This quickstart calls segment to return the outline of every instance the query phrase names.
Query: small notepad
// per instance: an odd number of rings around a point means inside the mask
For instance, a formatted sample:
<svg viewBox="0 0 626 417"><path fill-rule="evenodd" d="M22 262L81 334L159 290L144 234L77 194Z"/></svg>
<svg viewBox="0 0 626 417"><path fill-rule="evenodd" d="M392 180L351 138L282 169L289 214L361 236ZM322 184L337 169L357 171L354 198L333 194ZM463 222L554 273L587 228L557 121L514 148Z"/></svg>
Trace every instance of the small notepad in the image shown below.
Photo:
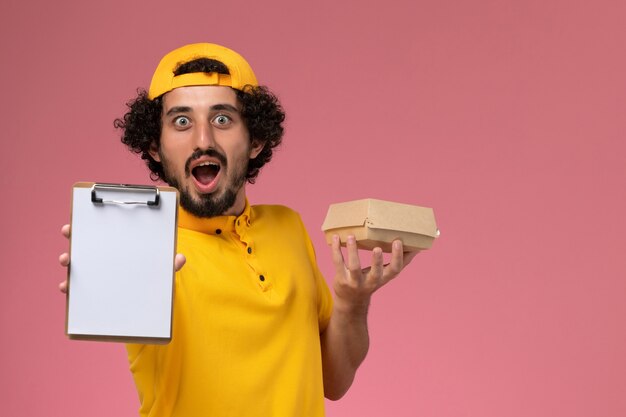
<svg viewBox="0 0 626 417"><path fill-rule="evenodd" d="M168 343L171 339L172 327L174 269L178 200L178 191L174 188L112 184L78 183L73 186L70 250L70 265L68 269L68 283L66 333L70 339L112 341L139 343Z"/></svg>

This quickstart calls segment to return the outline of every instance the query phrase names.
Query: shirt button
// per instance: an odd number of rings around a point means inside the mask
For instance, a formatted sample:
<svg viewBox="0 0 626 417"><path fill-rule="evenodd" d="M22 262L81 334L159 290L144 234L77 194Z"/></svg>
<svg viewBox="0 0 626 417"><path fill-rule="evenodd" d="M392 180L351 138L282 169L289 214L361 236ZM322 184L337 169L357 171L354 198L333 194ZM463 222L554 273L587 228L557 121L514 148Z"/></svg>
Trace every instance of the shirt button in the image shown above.
<svg viewBox="0 0 626 417"><path fill-rule="evenodd" d="M259 277L260 281L264 281L265 279L264 275L260 275Z"/></svg>
<svg viewBox="0 0 626 417"><path fill-rule="evenodd" d="M252 249L253 248L249 247L247 249L248 254L251 254L252 253Z"/></svg>
<svg viewBox="0 0 626 417"><path fill-rule="evenodd" d="M222 230L220 229L216 229L216 234L218 234L218 235L222 233Z"/></svg>

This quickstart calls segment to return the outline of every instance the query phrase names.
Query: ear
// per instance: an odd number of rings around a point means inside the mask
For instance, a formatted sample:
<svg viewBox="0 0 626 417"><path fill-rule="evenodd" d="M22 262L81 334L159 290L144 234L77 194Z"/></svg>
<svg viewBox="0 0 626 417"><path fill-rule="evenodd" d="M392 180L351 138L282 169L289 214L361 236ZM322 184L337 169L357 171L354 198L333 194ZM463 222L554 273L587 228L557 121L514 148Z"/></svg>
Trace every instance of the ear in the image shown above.
<svg viewBox="0 0 626 417"><path fill-rule="evenodd" d="M264 147L264 143L256 139L252 139L251 146L249 154L249 159L255 159L260 153L263 149Z"/></svg>
<svg viewBox="0 0 626 417"><path fill-rule="evenodd" d="M151 157L157 162L161 162L159 153L159 149L155 141L153 141L150 145L150 147L148 151Z"/></svg>

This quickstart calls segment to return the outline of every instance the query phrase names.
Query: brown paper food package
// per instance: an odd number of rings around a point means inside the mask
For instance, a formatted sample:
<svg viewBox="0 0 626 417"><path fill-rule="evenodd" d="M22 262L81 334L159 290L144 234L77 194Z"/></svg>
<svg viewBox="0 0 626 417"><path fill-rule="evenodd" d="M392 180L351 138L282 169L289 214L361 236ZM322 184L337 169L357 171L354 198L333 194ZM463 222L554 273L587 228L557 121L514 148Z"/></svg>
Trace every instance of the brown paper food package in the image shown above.
<svg viewBox="0 0 626 417"><path fill-rule="evenodd" d="M396 239L402 240L404 251L419 251L429 249L439 234L435 221L433 209L429 208L374 199L363 199L330 205L326 218L322 226L327 242L331 243L333 234L338 234L344 246L348 235L354 235L357 241L357 246L361 249L372 249L379 246L385 252L391 252L391 243Z"/></svg>

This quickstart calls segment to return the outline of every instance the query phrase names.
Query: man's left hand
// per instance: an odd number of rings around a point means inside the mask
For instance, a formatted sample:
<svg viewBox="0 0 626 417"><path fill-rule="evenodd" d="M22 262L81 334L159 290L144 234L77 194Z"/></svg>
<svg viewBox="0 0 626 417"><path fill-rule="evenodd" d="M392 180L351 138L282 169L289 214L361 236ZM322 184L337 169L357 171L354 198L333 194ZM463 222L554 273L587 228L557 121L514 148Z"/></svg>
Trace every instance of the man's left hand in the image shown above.
<svg viewBox="0 0 626 417"><path fill-rule="evenodd" d="M372 252L372 262L370 267L361 268L355 236L347 236L346 247L347 260L345 259L341 249L341 243L338 235L334 235L332 243L332 254L336 272L334 283L335 296L335 308L345 308L350 309L367 308L373 293L398 275L402 270L419 252L403 252L403 246L401 240L395 240L392 244L391 261L387 264L383 265L383 253L380 247L374 248Z"/></svg>

